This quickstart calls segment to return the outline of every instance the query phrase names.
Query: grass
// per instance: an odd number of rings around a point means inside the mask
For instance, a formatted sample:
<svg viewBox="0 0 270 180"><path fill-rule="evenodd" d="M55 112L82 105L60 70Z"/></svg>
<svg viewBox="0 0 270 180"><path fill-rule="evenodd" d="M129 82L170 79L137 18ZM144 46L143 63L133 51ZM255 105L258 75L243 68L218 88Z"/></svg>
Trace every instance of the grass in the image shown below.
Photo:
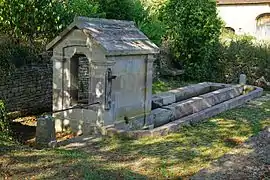
<svg viewBox="0 0 270 180"><path fill-rule="evenodd" d="M153 83L153 87L152 91L154 95L155 94L166 91L173 89L174 89L185 86L192 84L196 84L196 82L188 82L172 78L161 78L159 79Z"/></svg>
<svg viewBox="0 0 270 180"><path fill-rule="evenodd" d="M200 170L209 167L210 163L227 153L233 150L237 145L241 144L251 136L255 135L259 132L266 126L270 126L270 100L231 110L209 119L203 123L182 128L179 132L162 137L148 138L137 140L128 140L113 138L98 139L89 145L85 145L75 150L59 149L35 150L27 147L23 147L19 144L15 143L10 139L0 134L1 145L0 160L0 177L11 177L14 179L77 179L146 179L153 178L164 179L169 178L173 179L188 178Z"/></svg>

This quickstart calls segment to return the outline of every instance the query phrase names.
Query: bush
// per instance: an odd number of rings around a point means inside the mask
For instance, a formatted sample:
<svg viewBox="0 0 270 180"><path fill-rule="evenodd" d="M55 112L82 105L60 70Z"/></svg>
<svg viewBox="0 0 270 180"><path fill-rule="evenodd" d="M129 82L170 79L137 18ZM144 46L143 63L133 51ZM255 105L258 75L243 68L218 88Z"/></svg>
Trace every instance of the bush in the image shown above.
<svg viewBox="0 0 270 180"><path fill-rule="evenodd" d="M45 44L47 40L54 37L70 23L71 23L75 15L90 16L97 16L99 15L98 11L99 7L95 0L30 0L2 0L0 3L0 25L1 27L0 32L7 34L8 36L16 39L30 41L32 44L35 40L44 41Z"/></svg>
<svg viewBox="0 0 270 180"><path fill-rule="evenodd" d="M222 24L220 20L217 16L216 1L210 0L169 0L163 9L162 16L167 26L167 36L175 63L179 66L183 65L185 72L186 78L193 80L209 80L216 76L213 72L217 65L215 54L218 47L221 25Z"/></svg>
<svg viewBox="0 0 270 180"><path fill-rule="evenodd" d="M7 115L4 103L1 99L0 102L0 128L1 132L4 132L6 134L10 134L10 125L7 118Z"/></svg>
<svg viewBox="0 0 270 180"><path fill-rule="evenodd" d="M106 15L105 17L109 19L127 20L136 21L142 21L147 15L147 14L144 10L143 6L140 0L98 0L99 4L100 4L101 8Z"/></svg>
<svg viewBox="0 0 270 180"><path fill-rule="evenodd" d="M256 80L263 76L270 82L270 44L267 42L258 42L253 38L249 36L241 36L233 35L228 38L222 40L220 46L218 53L219 61L219 68L218 70L221 75L217 76L221 78L216 80L229 83L238 83L239 75L242 73L246 74L248 79L248 84L254 84Z"/></svg>

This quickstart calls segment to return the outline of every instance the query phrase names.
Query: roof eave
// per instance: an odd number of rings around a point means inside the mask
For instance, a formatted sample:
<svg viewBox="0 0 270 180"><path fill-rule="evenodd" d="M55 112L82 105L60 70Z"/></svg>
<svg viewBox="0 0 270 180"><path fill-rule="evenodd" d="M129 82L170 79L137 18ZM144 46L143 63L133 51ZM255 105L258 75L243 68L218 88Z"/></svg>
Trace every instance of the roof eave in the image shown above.
<svg viewBox="0 0 270 180"><path fill-rule="evenodd" d="M112 51L106 51L106 56L121 56L136 55L140 55L159 54L160 50L159 52L159 49L155 49L151 50L141 50L137 51L139 50L129 51L122 50Z"/></svg>
<svg viewBox="0 0 270 180"><path fill-rule="evenodd" d="M48 51L52 49L60 40L64 37L73 29L77 28L76 23L74 22L72 23L64 30L56 37L48 44L46 46L46 51Z"/></svg>

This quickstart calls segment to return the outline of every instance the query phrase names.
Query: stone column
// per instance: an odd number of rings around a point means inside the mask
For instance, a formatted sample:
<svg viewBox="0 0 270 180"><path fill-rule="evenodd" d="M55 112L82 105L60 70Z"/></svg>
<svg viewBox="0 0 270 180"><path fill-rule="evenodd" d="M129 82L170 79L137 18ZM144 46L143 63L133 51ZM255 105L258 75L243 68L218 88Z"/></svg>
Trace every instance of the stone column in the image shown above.
<svg viewBox="0 0 270 180"><path fill-rule="evenodd" d="M53 65L53 111L59 110L63 108L63 103L62 99L63 91L62 83L63 79L63 73L62 75L63 69L63 60L62 56L54 56L52 57Z"/></svg>
<svg viewBox="0 0 270 180"><path fill-rule="evenodd" d="M155 59L154 55L148 55L146 59L146 74L145 91L145 118L146 126L151 125L151 120L150 120L148 115L151 113L152 105L152 90L153 72L153 63Z"/></svg>
<svg viewBox="0 0 270 180"><path fill-rule="evenodd" d="M146 102L145 109L147 113L147 111L150 112L151 110L152 93L152 89L153 73L153 63L155 59L153 55L148 55L148 57L146 61L146 95L145 100L146 98L145 104Z"/></svg>
<svg viewBox="0 0 270 180"><path fill-rule="evenodd" d="M63 65L63 76L62 74L63 78L63 109L69 108L71 104L70 94L71 80L70 64L70 60L72 59L68 58L64 58Z"/></svg>

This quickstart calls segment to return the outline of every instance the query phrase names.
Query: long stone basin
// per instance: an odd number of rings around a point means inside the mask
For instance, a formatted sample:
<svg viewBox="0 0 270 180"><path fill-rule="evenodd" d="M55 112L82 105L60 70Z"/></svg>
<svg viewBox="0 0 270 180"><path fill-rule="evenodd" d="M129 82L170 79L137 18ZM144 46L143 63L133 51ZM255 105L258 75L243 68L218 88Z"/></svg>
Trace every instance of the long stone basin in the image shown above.
<svg viewBox="0 0 270 180"><path fill-rule="evenodd" d="M241 95L242 94L244 89L243 87L239 85L240 86L235 86L217 90L206 94L201 95L182 101L171 104L172 105L163 106L152 111L151 114L154 126L154 127L158 127L167 123L181 118L191 114L199 112L203 110L231 99Z"/></svg>
<svg viewBox="0 0 270 180"><path fill-rule="evenodd" d="M244 104L246 102L262 95L264 89L253 86L229 85L230 84L211 83L207 82L189 86L154 95L152 99L152 110L147 119L142 120L142 119L135 120L133 125L126 124L115 124L112 128L111 126L106 128L107 135L112 136L116 135L125 136L133 138L138 138L150 136L165 135L171 132L175 132L184 125L187 124L197 123L203 120L203 119L211 117L225 111ZM141 129L132 129L129 127L134 127L134 124Z"/></svg>

